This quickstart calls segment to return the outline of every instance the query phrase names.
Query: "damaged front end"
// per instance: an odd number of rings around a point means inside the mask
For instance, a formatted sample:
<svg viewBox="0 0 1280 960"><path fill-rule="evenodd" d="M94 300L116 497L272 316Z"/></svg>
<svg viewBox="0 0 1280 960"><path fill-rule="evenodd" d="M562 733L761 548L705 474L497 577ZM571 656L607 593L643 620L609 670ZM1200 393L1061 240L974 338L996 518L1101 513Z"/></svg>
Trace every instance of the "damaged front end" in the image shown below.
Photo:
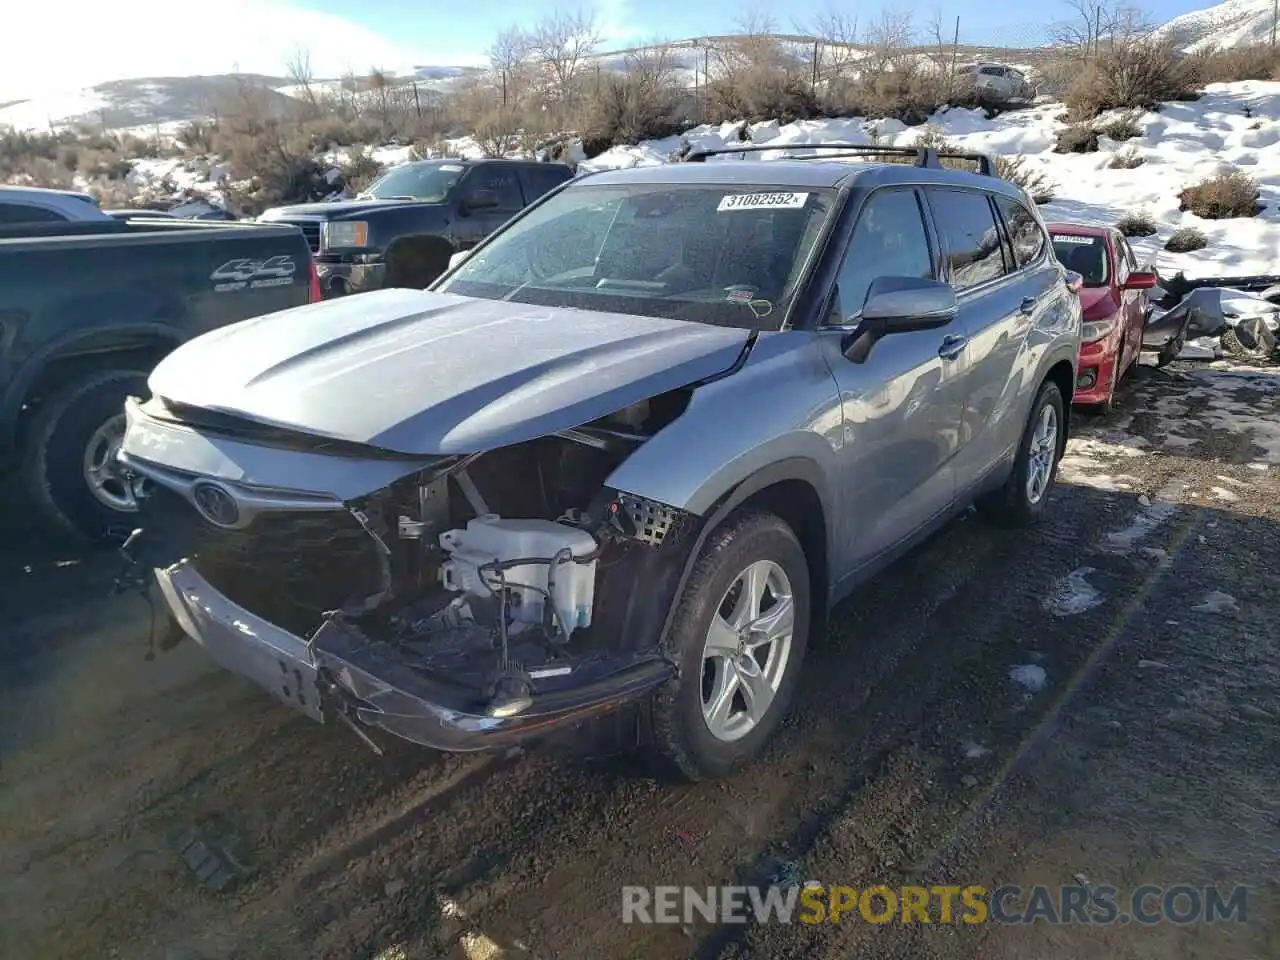
<svg viewBox="0 0 1280 960"><path fill-rule="evenodd" d="M120 457L138 489L142 533L131 546L138 564L151 570L179 626L225 668L248 678L317 721L344 721L372 746L362 727L374 727L418 744L453 752L500 747L611 712L656 690L676 672L657 644L697 525L691 514L608 487L607 478L631 452L683 411L688 391L674 391L581 427L476 455L424 459L277 430L252 421L155 400L127 405L129 428ZM378 489L354 494L358 476L388 478Z"/></svg>

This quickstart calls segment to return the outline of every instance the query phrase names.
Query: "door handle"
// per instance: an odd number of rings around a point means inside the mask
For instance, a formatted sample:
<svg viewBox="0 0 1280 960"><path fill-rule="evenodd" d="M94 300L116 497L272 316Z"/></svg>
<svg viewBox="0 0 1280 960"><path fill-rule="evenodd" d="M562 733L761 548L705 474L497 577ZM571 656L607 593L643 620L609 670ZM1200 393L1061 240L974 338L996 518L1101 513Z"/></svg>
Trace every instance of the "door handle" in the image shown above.
<svg viewBox="0 0 1280 960"><path fill-rule="evenodd" d="M966 337L953 335L945 337L938 350L938 354L940 358L948 360L953 360L960 356L967 345L968 341Z"/></svg>
<svg viewBox="0 0 1280 960"><path fill-rule="evenodd" d="M1028 315L1033 312L1037 302L1036 298L1032 297L1026 297L1021 302L1019 310L1023 314Z"/></svg>

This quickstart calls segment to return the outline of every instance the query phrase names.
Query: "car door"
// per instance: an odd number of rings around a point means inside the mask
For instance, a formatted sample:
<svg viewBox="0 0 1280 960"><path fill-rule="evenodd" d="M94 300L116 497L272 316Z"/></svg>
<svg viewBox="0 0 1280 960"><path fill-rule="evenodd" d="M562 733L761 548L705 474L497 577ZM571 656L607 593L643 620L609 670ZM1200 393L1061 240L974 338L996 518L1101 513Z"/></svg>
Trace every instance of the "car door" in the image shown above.
<svg viewBox="0 0 1280 960"><path fill-rule="evenodd" d="M1000 466L1021 438L1026 413L1016 401L1025 394L1024 380L1035 374L1027 350L1036 321L1050 305L1054 271L1035 267L1047 261L1048 241L1031 211L1016 201L973 188L929 186L924 193L943 247L946 278L956 290L959 306L957 333L966 338L969 357L956 468L957 490L962 493L982 483L989 473Z"/></svg>
<svg viewBox="0 0 1280 960"><path fill-rule="evenodd" d="M950 509L954 496L952 461L956 452L963 388L964 349L954 347L947 328L892 334L878 341L862 363L847 359L839 348L844 336L832 331L823 344L841 397L844 432L840 454L842 473L842 570L852 573L874 560ZM880 276L936 277L937 254L915 187L877 188L863 201L842 258L824 326L848 329L856 326L871 283Z"/></svg>
<svg viewBox="0 0 1280 960"><path fill-rule="evenodd" d="M458 250L465 250L473 247L522 209L524 203L514 164L481 164L471 167L461 180L458 187L459 205L455 233ZM498 205L493 207L472 208L470 204L482 190L497 196Z"/></svg>

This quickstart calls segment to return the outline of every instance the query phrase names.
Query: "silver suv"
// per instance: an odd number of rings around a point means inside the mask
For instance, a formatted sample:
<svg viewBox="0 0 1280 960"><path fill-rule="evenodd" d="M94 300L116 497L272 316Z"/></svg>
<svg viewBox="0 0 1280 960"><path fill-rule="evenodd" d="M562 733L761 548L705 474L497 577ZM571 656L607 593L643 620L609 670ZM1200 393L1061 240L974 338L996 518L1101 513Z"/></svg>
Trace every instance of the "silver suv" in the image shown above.
<svg viewBox="0 0 1280 960"><path fill-rule="evenodd" d="M647 746L689 778L723 776L760 751L792 699L806 651L833 606L864 580L972 503L996 523L1029 525L1044 511L1066 437L1080 340L1081 306L1033 203L978 154L979 174L943 168L935 151L817 145L806 156L750 162L709 150L664 167L595 173L567 183L509 221L426 291L389 289L284 311L209 333L177 349L152 372L149 401L129 400L121 461L139 493L142 527L126 547L144 578L154 574L178 625L219 661L316 720L342 720L370 744L382 732L445 751L499 747L623 710L638 712Z"/></svg>

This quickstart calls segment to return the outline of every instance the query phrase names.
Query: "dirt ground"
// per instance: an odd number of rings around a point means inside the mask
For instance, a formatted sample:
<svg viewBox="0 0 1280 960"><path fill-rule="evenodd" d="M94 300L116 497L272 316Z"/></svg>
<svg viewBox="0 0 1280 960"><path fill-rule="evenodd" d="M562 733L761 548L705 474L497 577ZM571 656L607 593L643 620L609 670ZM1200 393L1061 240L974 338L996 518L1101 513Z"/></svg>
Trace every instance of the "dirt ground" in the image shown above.
<svg viewBox="0 0 1280 960"><path fill-rule="evenodd" d="M395 744L379 759L342 727L318 727L209 663L190 642L146 660L149 612L139 598L109 596L115 563L50 540L9 510L0 571L0 956L19 958L324 958L402 960L431 957L680 958L1202 958L1244 960L1280 957L1276 899L1280 851L1280 373L1184 367L1136 372L1118 415L1080 420L1049 518L1033 533L999 533L966 516L842 605L810 660L794 713L763 760L729 782L677 787L649 780L633 759L568 757L550 745L507 756L438 755ZM790 878L853 886L967 884L1248 885L1247 923L1139 926L776 924L623 925L623 885L762 883L781 868ZM222 840L252 873L238 885L216 894L200 885L174 848L174 833L190 825Z"/></svg>

